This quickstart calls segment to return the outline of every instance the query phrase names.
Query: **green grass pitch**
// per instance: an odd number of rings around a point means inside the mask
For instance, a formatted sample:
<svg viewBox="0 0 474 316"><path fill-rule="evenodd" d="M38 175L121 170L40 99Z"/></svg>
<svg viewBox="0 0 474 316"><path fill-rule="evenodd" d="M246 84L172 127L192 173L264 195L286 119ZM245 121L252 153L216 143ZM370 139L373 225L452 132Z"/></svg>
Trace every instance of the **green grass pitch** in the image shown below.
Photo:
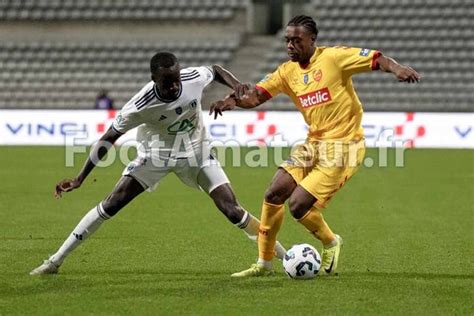
<svg viewBox="0 0 474 316"><path fill-rule="evenodd" d="M189 314L213 315L286 314L325 315L329 314L420 315L446 314L473 315L473 260L474 150L410 150L406 152L404 168L395 168L392 160L387 168L363 168L335 197L326 211L326 218L334 230L344 238L345 244L342 252L338 277L320 277L306 282L287 279L279 262L274 262L278 274L272 278L234 280L229 277L231 273L248 267L256 259L256 245L226 221L206 195L182 185L174 175L168 177L153 194L145 193L105 225L67 259L58 275L31 278L27 273L55 251L83 215L95 205L111 190L124 167L118 163L108 168L95 169L81 189L55 200L52 194L55 183L62 178L74 176L80 168L83 160L74 168L64 168L64 149L56 147L0 147L0 314L75 315L94 314ZM262 196L275 171L274 165L265 168L225 167L242 206L259 216ZM287 213L278 239L287 247L297 243L308 242L320 249L320 245ZM369 150L367 156L376 156L375 150Z"/></svg>

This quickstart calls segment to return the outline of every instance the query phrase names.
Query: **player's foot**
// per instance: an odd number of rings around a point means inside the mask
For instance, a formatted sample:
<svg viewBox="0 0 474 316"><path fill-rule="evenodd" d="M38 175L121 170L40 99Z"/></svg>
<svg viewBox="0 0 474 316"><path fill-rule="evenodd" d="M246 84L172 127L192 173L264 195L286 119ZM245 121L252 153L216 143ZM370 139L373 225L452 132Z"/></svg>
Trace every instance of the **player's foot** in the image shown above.
<svg viewBox="0 0 474 316"><path fill-rule="evenodd" d="M257 277L267 276L271 276L275 274L274 273L273 269L268 269L263 266L264 265L258 264L252 264L250 268L246 270L232 274L231 277L236 278Z"/></svg>
<svg viewBox="0 0 474 316"><path fill-rule="evenodd" d="M54 263L49 259L45 260L44 260L43 264L32 270L29 274L32 275L37 275L54 274L58 273L59 269L59 266Z"/></svg>
<svg viewBox="0 0 474 316"><path fill-rule="evenodd" d="M336 274L340 252L343 243L342 239L339 235L335 235L336 237L336 245L332 247L328 248L323 248L322 255L322 259L321 270L325 272L325 273L329 275Z"/></svg>

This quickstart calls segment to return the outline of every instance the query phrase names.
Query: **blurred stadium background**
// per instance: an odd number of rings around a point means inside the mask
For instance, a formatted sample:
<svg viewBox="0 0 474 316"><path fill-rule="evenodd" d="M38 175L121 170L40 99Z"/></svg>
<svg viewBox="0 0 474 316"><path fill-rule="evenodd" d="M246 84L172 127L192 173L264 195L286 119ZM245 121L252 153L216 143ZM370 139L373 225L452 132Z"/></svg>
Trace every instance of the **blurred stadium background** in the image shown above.
<svg viewBox="0 0 474 316"><path fill-rule="evenodd" d="M474 5L472 0L338 0L334 1L312 0L276 1L219 0L0 0L0 109L91 109L99 89L107 89L119 108L149 79L148 64L150 56L158 50L174 51L184 66L219 63L233 71L241 81L256 82L287 58L280 31L292 15L302 12L317 19L320 31L318 45L340 45L373 48L412 66L423 75L423 85L402 85L382 73L355 76L356 87L367 111L473 111ZM260 109L293 110L293 106L286 97L277 97ZM206 95L203 106L226 92L220 85L214 85Z"/></svg>

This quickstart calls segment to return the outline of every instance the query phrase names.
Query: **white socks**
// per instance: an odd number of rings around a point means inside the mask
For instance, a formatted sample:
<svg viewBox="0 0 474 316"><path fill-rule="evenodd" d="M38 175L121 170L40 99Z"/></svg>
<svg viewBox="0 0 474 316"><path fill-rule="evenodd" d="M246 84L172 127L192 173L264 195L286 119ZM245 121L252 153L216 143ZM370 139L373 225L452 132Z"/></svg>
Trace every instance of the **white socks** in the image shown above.
<svg viewBox="0 0 474 316"><path fill-rule="evenodd" d="M85 215L74 229L71 234L64 242L57 252L49 258L55 265L60 266L68 254L81 244L87 237L95 232L105 220L111 217L105 213L102 207L102 204L100 203Z"/></svg>
<svg viewBox="0 0 474 316"><path fill-rule="evenodd" d="M239 223L235 224L238 228L242 229L248 237L250 239L254 241L256 241L257 240L259 224L260 224L258 220L252 215L246 211L245 211L244 215Z"/></svg>
<svg viewBox="0 0 474 316"><path fill-rule="evenodd" d="M259 220L251 214L246 211L242 219L236 226L244 230L244 231L249 238L254 241L257 241L258 236L258 232L260 224ZM282 261L286 253L286 249L277 241L275 247L276 257Z"/></svg>

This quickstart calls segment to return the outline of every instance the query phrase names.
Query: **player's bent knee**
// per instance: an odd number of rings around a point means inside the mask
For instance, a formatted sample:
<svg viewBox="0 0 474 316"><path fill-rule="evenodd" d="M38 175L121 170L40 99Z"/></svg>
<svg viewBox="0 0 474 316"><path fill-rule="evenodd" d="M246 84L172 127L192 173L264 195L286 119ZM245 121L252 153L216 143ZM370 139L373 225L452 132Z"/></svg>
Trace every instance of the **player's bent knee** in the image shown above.
<svg viewBox="0 0 474 316"><path fill-rule="evenodd" d="M284 204L287 199L289 194L288 195L284 194L281 194L284 192L279 192L269 188L265 193L265 194L264 198L266 202L271 204L278 205Z"/></svg>
<svg viewBox="0 0 474 316"><path fill-rule="evenodd" d="M311 208L313 205L313 203L310 203L306 201L302 201L298 199L291 197L289 201L289 208L290 212L295 219L299 219L303 217Z"/></svg>

